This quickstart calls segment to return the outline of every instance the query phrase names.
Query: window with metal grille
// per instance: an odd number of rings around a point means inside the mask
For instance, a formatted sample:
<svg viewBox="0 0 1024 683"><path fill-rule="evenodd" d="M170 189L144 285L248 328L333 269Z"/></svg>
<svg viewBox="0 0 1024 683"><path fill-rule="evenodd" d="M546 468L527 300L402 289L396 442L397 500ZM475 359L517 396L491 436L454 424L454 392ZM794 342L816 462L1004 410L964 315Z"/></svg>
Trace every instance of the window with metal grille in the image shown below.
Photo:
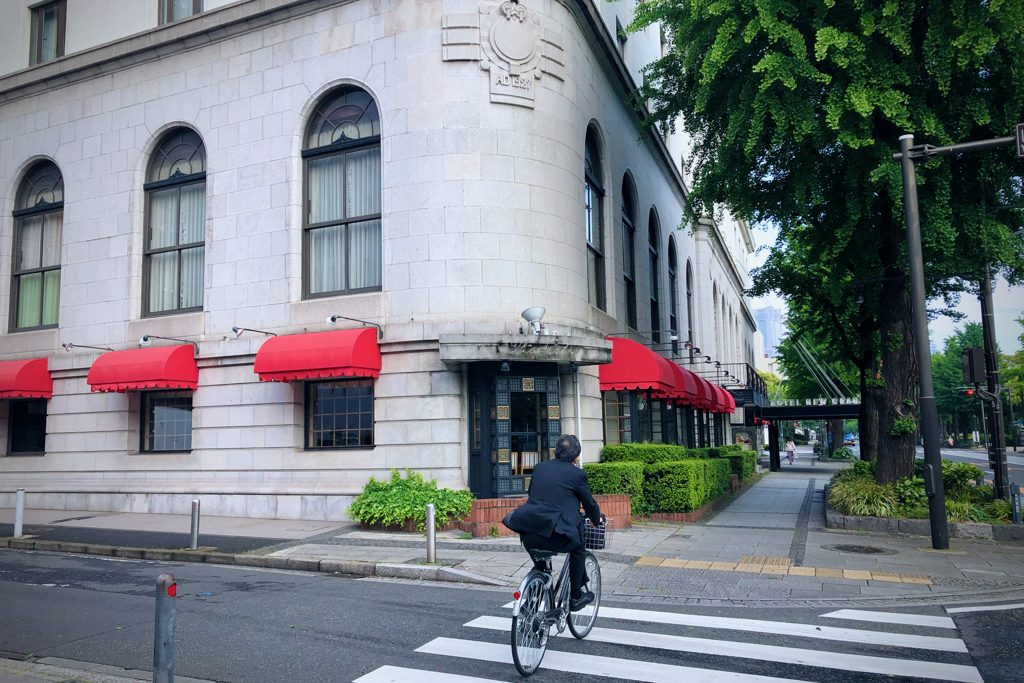
<svg viewBox="0 0 1024 683"><path fill-rule="evenodd" d="M318 382L308 382L306 386L306 449L365 448L374 446L374 425L373 412L374 396L372 379L355 379Z"/></svg>
<svg viewBox="0 0 1024 683"><path fill-rule="evenodd" d="M169 392L142 392L141 414L143 422L142 435L142 452L175 452L192 450L192 391L171 391Z"/></svg>

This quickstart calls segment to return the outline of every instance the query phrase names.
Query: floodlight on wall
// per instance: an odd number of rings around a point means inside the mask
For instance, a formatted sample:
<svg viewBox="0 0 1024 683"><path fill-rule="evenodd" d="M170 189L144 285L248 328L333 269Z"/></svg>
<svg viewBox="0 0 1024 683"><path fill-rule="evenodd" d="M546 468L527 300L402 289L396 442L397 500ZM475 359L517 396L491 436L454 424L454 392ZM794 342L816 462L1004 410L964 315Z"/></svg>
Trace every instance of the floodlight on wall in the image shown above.
<svg viewBox="0 0 1024 683"><path fill-rule="evenodd" d="M251 328L247 328L234 326L231 331L235 334L236 339L241 337L245 331L263 334L269 336L278 336L274 333L270 332Z"/></svg>
<svg viewBox="0 0 1024 683"><path fill-rule="evenodd" d="M382 325L362 320L340 315L331 315L326 320L327 324L334 326L338 319L342 319L361 323L365 325L375 326L378 330L378 338L382 340L384 335Z"/></svg>
<svg viewBox="0 0 1024 683"><path fill-rule="evenodd" d="M545 307L535 306L524 310L521 314L522 318L528 322L531 333L536 334L541 334L542 325L541 322L546 312Z"/></svg>
<svg viewBox="0 0 1024 683"><path fill-rule="evenodd" d="M509 372L510 370L510 366L508 362L504 361L501 366L500 369L501 372Z"/></svg>
<svg viewBox="0 0 1024 683"><path fill-rule="evenodd" d="M711 358L709 355L705 355L705 360L703 361L707 364L713 363L712 362Z"/></svg>
<svg viewBox="0 0 1024 683"><path fill-rule="evenodd" d="M155 335L146 334L139 340L139 345L145 347L151 345L151 340L156 339L180 342L184 344L193 344L197 356L199 351L198 345L196 342L184 339L159 336Z"/></svg>
<svg viewBox="0 0 1024 683"><path fill-rule="evenodd" d="M75 348L84 348L96 350L113 351L113 348L104 347L100 347L78 344L69 342L61 344L66 352L70 352Z"/></svg>
<svg viewBox="0 0 1024 683"><path fill-rule="evenodd" d="M699 347L692 346L691 349L694 353L696 355L701 355L701 351Z"/></svg>

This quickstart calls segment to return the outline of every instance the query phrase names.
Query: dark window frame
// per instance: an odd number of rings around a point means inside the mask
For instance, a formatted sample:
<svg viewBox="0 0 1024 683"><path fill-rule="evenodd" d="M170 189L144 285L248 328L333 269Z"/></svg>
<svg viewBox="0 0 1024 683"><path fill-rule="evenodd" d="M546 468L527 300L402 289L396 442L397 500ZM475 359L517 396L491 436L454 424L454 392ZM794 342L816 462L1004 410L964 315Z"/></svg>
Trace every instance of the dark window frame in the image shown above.
<svg viewBox="0 0 1024 683"><path fill-rule="evenodd" d="M139 414L140 418L139 443L139 453L147 455L152 454L185 454L193 452L191 434L189 439L190 449L147 449L147 427L150 403L153 397L164 394L187 394L190 401L190 431L194 431L194 420L191 415L194 411L194 391L179 389L160 389L162 390L144 391L140 392Z"/></svg>
<svg viewBox="0 0 1024 683"><path fill-rule="evenodd" d="M635 253L635 203L632 193L632 188L627 179L623 181L621 209L621 218L623 226L623 274L625 285L626 307L626 326L634 330L638 328L636 293Z"/></svg>
<svg viewBox="0 0 1024 683"><path fill-rule="evenodd" d="M66 22L66 0L54 0L41 3L29 8L31 13L30 67L58 59L64 56L65 50ZM52 60L42 60L42 46L43 16L44 12L53 7L57 7L57 30L55 56Z"/></svg>
<svg viewBox="0 0 1024 683"><path fill-rule="evenodd" d="M40 457L45 456L46 419L48 418L48 399L42 398L10 398L8 401L8 419L7 450L6 455L9 457ZM27 404L31 402L40 402L44 405L43 428L43 449L39 451L14 451L14 422L12 412L15 404Z"/></svg>
<svg viewBox="0 0 1024 683"><path fill-rule="evenodd" d="M308 451L364 451L376 449L376 382L374 377L339 377L304 382L303 391L303 450ZM371 423L370 430L372 443L368 445L322 446L310 446L310 420L312 416L312 409L311 394L315 386L321 384L335 384L345 382L369 382L371 403Z"/></svg>
<svg viewBox="0 0 1024 683"><path fill-rule="evenodd" d="M680 355L678 323L678 297L677 256L675 242L670 234L668 249L668 275L669 297L669 331L671 342L671 351L674 358Z"/></svg>
<svg viewBox="0 0 1024 683"><path fill-rule="evenodd" d="M150 296L151 284L150 277L152 256L175 251L180 252L190 249L202 247L205 251L205 197L206 171L196 174L184 175L164 181L148 183L143 186L145 193L145 220L144 239L142 316L147 318L190 313L204 310L204 305L155 311L150 311ZM170 189L177 189L179 198L178 205L179 222L181 207L180 195L182 188L204 184L204 228L202 241L156 248L150 248L151 236L150 223L152 219L151 204L151 197L154 192ZM182 282L181 267L181 258L179 254L177 274L177 289L180 300ZM205 258L204 261L204 276L203 289L205 295Z"/></svg>
<svg viewBox="0 0 1024 683"><path fill-rule="evenodd" d="M54 188L59 186L61 199L53 202L39 200L36 204L12 211L14 220L12 246L11 294L8 329L10 333L16 333L59 328L59 292L58 295L58 322L50 324L42 324L35 326L17 327L18 308L20 301L20 277L37 273L43 273L44 284L40 289L40 321L42 321L42 304L45 299L45 272L62 270L62 261L55 265L17 270L16 265L20 250L21 228L21 218L60 212L63 229L64 189L59 167L51 161L41 161L32 166L19 183L16 199L16 206L23 201L23 194L29 190L29 184L33 182L33 174L40 168L51 166L58 174L58 183ZM44 241L40 242L40 249L44 249ZM42 250L39 257L42 265ZM63 245L63 235L61 241L61 252Z"/></svg>
<svg viewBox="0 0 1024 683"><path fill-rule="evenodd" d="M651 333L653 342L657 344L661 343L661 329L659 283L660 278L659 268L660 224L656 211L652 208L650 212L648 229L649 237L650 297Z"/></svg>
<svg viewBox="0 0 1024 683"><path fill-rule="evenodd" d="M688 328L687 340L690 346L688 353L691 363L694 355L692 348L695 344L693 337L693 287L692 268L689 260L687 260L685 277L686 293L687 317L687 330Z"/></svg>
<svg viewBox="0 0 1024 683"><path fill-rule="evenodd" d="M169 16L173 11L173 0L159 0L158 11L159 25L163 25L186 19L197 15L203 12L203 0L192 0L193 6L193 13L184 17L175 17Z"/></svg>
<svg viewBox="0 0 1024 683"><path fill-rule="evenodd" d="M605 193L603 185L598 176L601 172L601 160L593 132L588 130L585 146L584 181L584 197L585 237L588 259L588 300L590 304L603 311L607 311L607 302L604 267L604 201ZM590 301L589 262L592 253L595 261L595 280L594 284L596 301Z"/></svg>

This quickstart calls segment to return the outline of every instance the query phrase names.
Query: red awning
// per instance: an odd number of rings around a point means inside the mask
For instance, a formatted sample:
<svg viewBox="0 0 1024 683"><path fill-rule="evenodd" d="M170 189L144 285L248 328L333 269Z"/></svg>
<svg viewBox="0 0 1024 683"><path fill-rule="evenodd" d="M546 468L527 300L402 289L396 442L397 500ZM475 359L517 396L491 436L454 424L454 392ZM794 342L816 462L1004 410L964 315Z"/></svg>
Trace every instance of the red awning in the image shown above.
<svg viewBox="0 0 1024 683"><path fill-rule="evenodd" d="M47 368L47 358L42 358L0 362L0 398L52 398L53 382Z"/></svg>
<svg viewBox="0 0 1024 683"><path fill-rule="evenodd" d="M123 392L131 390L156 389L197 389L198 369L194 356L194 345L181 345L108 352L100 356L91 366L87 379L93 392Z"/></svg>
<svg viewBox="0 0 1024 683"><path fill-rule="evenodd" d="M709 383L697 374L691 373L696 385L697 393L695 400L695 405L700 408L707 410L711 406L714 399L714 393Z"/></svg>
<svg viewBox="0 0 1024 683"><path fill-rule="evenodd" d="M730 396L726 390L716 385L713 385L717 396L717 412L728 412L729 410Z"/></svg>
<svg viewBox="0 0 1024 683"><path fill-rule="evenodd" d="M736 410L736 406L735 399L732 395L728 390L724 390L724 398L726 401L726 410L729 412L733 412Z"/></svg>
<svg viewBox="0 0 1024 683"><path fill-rule="evenodd" d="M696 402L697 396L697 386L693 374L681 367L677 363L669 361L673 372L675 386L671 391L665 391L655 392L655 396L659 398L671 398L685 405L692 405Z"/></svg>
<svg viewBox="0 0 1024 683"><path fill-rule="evenodd" d="M675 364L638 343L630 340L612 337L612 363L599 365L600 390L652 389L661 394L669 394L676 389L676 377L672 368Z"/></svg>
<svg viewBox="0 0 1024 683"><path fill-rule="evenodd" d="M275 381L288 382L297 380L338 377L378 377L381 369L381 355L378 343L376 327L292 335L269 338L260 348L255 358L254 369L261 381Z"/></svg>

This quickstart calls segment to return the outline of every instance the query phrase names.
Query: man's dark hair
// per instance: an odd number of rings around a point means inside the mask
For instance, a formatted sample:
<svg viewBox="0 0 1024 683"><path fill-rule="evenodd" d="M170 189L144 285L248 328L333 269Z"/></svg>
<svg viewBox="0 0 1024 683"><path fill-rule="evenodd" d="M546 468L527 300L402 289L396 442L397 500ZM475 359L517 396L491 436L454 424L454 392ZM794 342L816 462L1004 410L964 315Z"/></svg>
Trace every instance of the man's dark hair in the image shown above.
<svg viewBox="0 0 1024 683"><path fill-rule="evenodd" d="M580 442L575 435L563 435L556 441L555 450L555 457L560 460L570 463L572 463L579 457L581 450Z"/></svg>

